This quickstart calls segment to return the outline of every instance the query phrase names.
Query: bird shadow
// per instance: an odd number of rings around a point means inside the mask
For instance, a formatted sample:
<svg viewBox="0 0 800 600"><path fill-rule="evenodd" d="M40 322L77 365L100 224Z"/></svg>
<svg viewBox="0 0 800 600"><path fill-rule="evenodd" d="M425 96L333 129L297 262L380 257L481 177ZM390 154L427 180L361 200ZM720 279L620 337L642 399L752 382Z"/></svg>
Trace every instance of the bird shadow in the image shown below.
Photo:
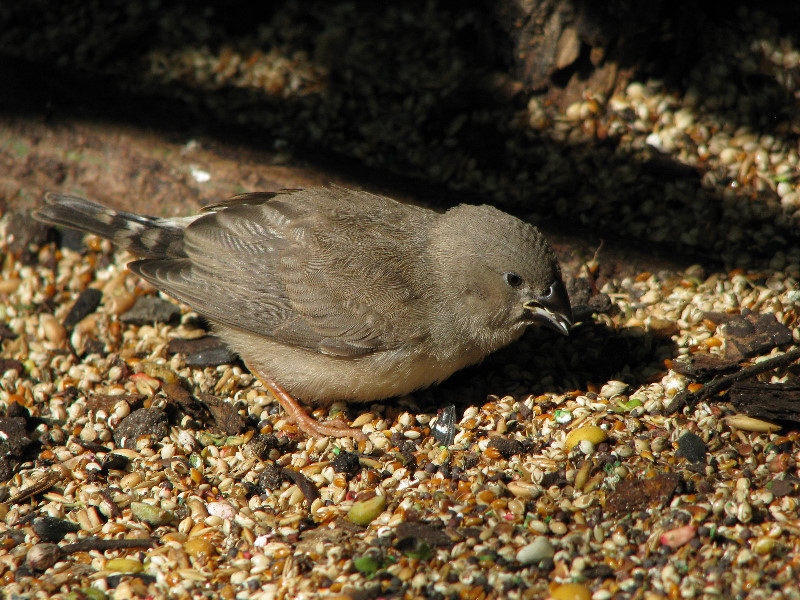
<svg viewBox="0 0 800 600"><path fill-rule="evenodd" d="M633 389L660 379L666 372L665 360L675 355L677 346L671 337L637 327L614 328L599 320L589 319L574 326L568 338L542 328L531 328L520 341L490 356L481 363L458 372L437 386L413 394L413 399L423 412L435 412L448 404L455 404L462 413L466 407L483 404L493 396L511 396L519 400L530 395L561 394L577 391L597 391L610 380L624 381Z"/></svg>

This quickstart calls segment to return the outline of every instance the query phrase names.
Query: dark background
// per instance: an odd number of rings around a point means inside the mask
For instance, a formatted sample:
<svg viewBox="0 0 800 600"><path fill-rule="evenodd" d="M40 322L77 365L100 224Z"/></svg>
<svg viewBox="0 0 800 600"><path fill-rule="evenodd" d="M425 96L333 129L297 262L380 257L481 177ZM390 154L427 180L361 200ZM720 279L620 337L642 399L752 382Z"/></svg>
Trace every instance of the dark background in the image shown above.
<svg viewBox="0 0 800 600"><path fill-rule="evenodd" d="M646 91L668 94L719 125L797 144L800 128L796 93L800 67L780 72L759 50L760 39L783 39L788 48L797 47L800 9L796 3L763 2L754 10L749 3L536 1L463 3L440 1L400 3L343 2L65 1L32 0L0 6L0 109L7 132L3 158L8 168L20 161L7 141L32 134L15 126L27 119L45 127L73 119L105 123L109 127L142 126L177 142L194 136L269 155L268 163L301 161L327 173L347 173L358 181L401 188L418 199L444 206L466 199L488 201L560 231L642 247L668 257L679 256L727 266L767 266L776 252L798 244L798 216L783 214L775 191L728 180L711 165L691 165L614 133L614 122L630 123L638 115L616 110L606 101L633 81L649 81ZM54 185L80 190L92 187L62 154L61 166L28 160L29 171L55 170ZM38 197L22 181L0 187L3 202L11 205ZM744 213L723 207L724 189L757 208ZM255 178L230 194L258 185L287 185L280 175ZM581 102L590 115L579 122L569 121L569 107ZM530 100L542 110L538 125L530 126ZM152 182L138 189L142 195L159 193ZM202 195L190 183L176 195ZM728 235L733 224L744 232L737 240ZM152 178L165 166L149 165ZM264 158L247 156L256 165Z"/></svg>

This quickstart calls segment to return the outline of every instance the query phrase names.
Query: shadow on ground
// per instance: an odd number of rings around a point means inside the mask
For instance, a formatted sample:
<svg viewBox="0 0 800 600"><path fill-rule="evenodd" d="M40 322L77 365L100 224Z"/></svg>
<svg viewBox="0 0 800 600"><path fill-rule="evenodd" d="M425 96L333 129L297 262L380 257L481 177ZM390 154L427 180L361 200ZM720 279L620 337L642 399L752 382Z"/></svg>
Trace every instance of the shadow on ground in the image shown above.
<svg viewBox="0 0 800 600"><path fill-rule="evenodd" d="M543 3L551 15L563 10L575 17L581 40L578 57L565 69L548 74L548 90L530 89L532 60L519 54L524 31L531 26L515 3L479 3L470 7L445 1L399 6L343 2L266 2L254 10L250 3L189 2L153 3L51 3L37 0L0 8L0 68L5 82L0 111L57 119L73 116L154 127L169 136L204 135L262 149L288 148L302 156L383 181L390 172L399 186L439 205L484 199L565 232L592 233L672 256L690 255L711 264L764 267L777 252L799 242L797 226L782 215L774 192L755 194L745 186L735 193L760 207L744 219L727 209L722 196L727 181L720 175L717 187L704 184L704 169L690 167L649 147L635 149L597 130L586 135L555 135L555 127L534 130L524 122L529 98L574 84L598 65L591 49L603 48L621 71L662 80L667 91L679 95L691 86L718 119L760 135L799 137L792 128L793 96L757 48L762 31L784 36L789 8L767 2L758 13L740 12L741 5L656 2L645 10L636 2L618 2L601 9L590 3ZM740 61L730 45L753 49L750 61ZM263 58L278 53L265 74L257 72ZM738 240L729 236L732 222L742 229Z"/></svg>

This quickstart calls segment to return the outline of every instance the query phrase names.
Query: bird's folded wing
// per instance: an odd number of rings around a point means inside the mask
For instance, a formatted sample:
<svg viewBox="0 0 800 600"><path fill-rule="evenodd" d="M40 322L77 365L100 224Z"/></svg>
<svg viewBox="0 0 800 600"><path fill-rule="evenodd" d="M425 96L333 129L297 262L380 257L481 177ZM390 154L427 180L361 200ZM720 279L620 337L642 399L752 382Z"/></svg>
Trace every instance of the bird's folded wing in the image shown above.
<svg viewBox="0 0 800 600"><path fill-rule="evenodd" d="M354 252L343 250L335 236L315 236L314 232L325 228L325 224L311 223L302 206L275 201L259 205L238 205L200 217L187 228L184 241L188 259L138 260L129 266L132 270L164 291L214 321L273 339L278 342L336 356L358 356L393 347L399 342L396 313L413 306L415 297L393 266L377 260L361 247ZM314 213L313 219L325 218Z"/></svg>

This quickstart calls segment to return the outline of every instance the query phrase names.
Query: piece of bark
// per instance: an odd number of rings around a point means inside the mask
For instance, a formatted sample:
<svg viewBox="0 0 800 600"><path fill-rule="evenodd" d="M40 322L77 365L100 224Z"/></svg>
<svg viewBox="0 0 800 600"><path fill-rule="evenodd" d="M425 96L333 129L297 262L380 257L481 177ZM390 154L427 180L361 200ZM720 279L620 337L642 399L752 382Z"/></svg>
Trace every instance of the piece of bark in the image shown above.
<svg viewBox="0 0 800 600"><path fill-rule="evenodd" d="M606 511L611 515L617 515L631 513L638 510L642 510L652 505L665 506L671 499L680 480L677 475L670 473L662 473L652 478L643 480L633 479L621 480L614 491L609 495L605 505Z"/></svg>
<svg viewBox="0 0 800 600"><path fill-rule="evenodd" d="M768 352L774 348L790 344L793 340L791 330L777 320L774 314L770 313L728 316L724 324L723 332L727 341L726 352L726 358L736 361L742 361ZM712 317L717 316L719 313L707 313Z"/></svg>
<svg viewBox="0 0 800 600"><path fill-rule="evenodd" d="M304 495L306 499L309 510L310 509L314 501L320 498L320 494L313 482L301 473L289 468L283 468L281 472L282 476L298 486Z"/></svg>
<svg viewBox="0 0 800 600"><path fill-rule="evenodd" d="M205 425L210 425L213 421L212 417L207 405L196 398L187 390L179 384L175 383L164 383L161 388L166 394L170 401L174 403L181 411L193 419Z"/></svg>
<svg viewBox="0 0 800 600"><path fill-rule="evenodd" d="M686 406L692 406L699 402L716 395L728 389L735 383L755 377L760 374L779 368L784 367L800 359L800 348L796 348L779 355L759 362L735 373L717 378L696 392L690 392L686 390L680 391L665 408L665 414L672 414Z"/></svg>
<svg viewBox="0 0 800 600"><path fill-rule="evenodd" d="M706 381L716 376L728 374L734 372L739 369L739 362L732 360L705 353L698 353L672 362L672 368L678 373L685 376L694 381Z"/></svg>
<svg viewBox="0 0 800 600"><path fill-rule="evenodd" d="M800 383L738 382L731 387L728 398L737 410L749 416L761 419L790 421L800 423Z"/></svg>
<svg viewBox="0 0 800 600"><path fill-rule="evenodd" d="M65 555L80 552L87 552L92 550L104 552L102 551L125 549L144 549L151 548L160 542L154 538L133 538L111 539L103 539L93 536L81 540L77 542L61 546L61 550Z"/></svg>
<svg viewBox="0 0 800 600"><path fill-rule="evenodd" d="M243 432L247 426L247 422L239 413L232 402L226 401L209 394L201 393L198 396L202 403L206 406L212 417L215 425L227 435L236 435Z"/></svg>
<svg viewBox="0 0 800 600"><path fill-rule="evenodd" d="M397 527L395 534L396 539L395 546L400 549L412 545L408 543L411 539L415 542L423 542L432 547L441 546L452 546L453 542L449 536L445 533L443 525L439 523L407 522L401 522Z"/></svg>

